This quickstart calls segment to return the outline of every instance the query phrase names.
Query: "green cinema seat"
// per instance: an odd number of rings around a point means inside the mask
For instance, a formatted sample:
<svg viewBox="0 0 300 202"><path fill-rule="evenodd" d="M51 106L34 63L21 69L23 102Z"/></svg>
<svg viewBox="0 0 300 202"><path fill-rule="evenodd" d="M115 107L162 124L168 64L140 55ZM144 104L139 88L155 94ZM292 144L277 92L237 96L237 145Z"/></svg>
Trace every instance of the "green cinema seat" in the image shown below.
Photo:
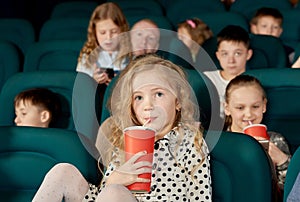
<svg viewBox="0 0 300 202"><path fill-rule="evenodd" d="M205 139L209 149L211 158L210 163L212 182L212 194L213 202L269 202L274 201L272 197L273 190L272 173L271 165L267 155L262 146L252 137L239 133L219 131L207 131L206 134Z"/></svg>
<svg viewBox="0 0 300 202"><path fill-rule="evenodd" d="M46 173L57 163L70 163L76 166L88 181L94 183L99 183L100 179L97 169L97 162L90 153L86 150L85 146L81 141L80 135L75 132L61 129L28 127L2 126L0 128L0 191L1 201L12 202L30 202L43 180Z"/></svg>
<svg viewBox="0 0 300 202"><path fill-rule="evenodd" d="M17 47L12 44L12 43L8 41L4 41L0 40L0 87L0 93L2 88L2 87L8 78L17 73L20 72L21 68L20 69L21 65L20 56Z"/></svg>
<svg viewBox="0 0 300 202"><path fill-rule="evenodd" d="M289 194L292 189L296 179L300 171L300 147L298 147L298 148L294 154L293 155L290 162L286 176L284 187L284 202L286 202L287 198Z"/></svg>
<svg viewBox="0 0 300 202"><path fill-rule="evenodd" d="M61 2L55 5L52 10L50 16L50 18L70 18L77 17L82 18L88 17L89 19L91 15L94 10L98 5L98 3L93 1L74 1L70 0L72 1Z"/></svg>
<svg viewBox="0 0 300 202"><path fill-rule="evenodd" d="M14 108L14 97L23 90L40 87L41 88L46 88L58 94L60 98L62 109L62 113L58 120L55 123L53 127L76 131L84 135L93 142L95 140L99 126L96 116L95 103L97 96L96 92L97 84L91 77L86 74L69 71L34 71L32 72L20 72L9 78L3 86L0 96L0 109L1 113L0 120L0 126L11 126L15 125L14 122L15 115Z"/></svg>
<svg viewBox="0 0 300 202"><path fill-rule="evenodd" d="M77 61L79 54L84 42L83 40L67 40L69 39L64 40L58 40L40 41L35 43L31 45L26 54L23 69L24 72L28 71L55 70L63 70L76 71Z"/></svg>
<svg viewBox="0 0 300 202"><path fill-rule="evenodd" d="M9 41L16 45L21 53L25 55L27 51L31 44L35 43L35 31L33 26L31 22L25 19L19 18L1 18L0 21L1 32L0 33L0 39Z"/></svg>

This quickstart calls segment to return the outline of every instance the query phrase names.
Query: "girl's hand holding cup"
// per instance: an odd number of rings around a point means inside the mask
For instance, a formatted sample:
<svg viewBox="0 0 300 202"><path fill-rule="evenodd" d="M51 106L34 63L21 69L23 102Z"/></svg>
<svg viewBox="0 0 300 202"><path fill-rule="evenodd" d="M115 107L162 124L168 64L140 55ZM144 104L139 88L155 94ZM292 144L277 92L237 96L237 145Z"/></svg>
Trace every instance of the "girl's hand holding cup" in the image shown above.
<svg viewBox="0 0 300 202"><path fill-rule="evenodd" d="M132 184L136 182L150 182L150 179L143 178L139 178L138 175L146 173L151 173L152 171L152 163L148 161L142 161L136 162L139 158L144 156L148 154L144 151L141 151L132 156L131 158L118 168L111 174L106 183L107 184L121 184L125 186L131 185Z"/></svg>

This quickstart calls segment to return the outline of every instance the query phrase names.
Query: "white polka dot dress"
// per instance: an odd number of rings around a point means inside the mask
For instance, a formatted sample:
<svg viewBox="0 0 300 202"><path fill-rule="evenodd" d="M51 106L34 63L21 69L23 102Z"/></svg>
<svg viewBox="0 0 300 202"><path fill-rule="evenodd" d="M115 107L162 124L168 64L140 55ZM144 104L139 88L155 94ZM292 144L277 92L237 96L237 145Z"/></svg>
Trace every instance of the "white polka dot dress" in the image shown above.
<svg viewBox="0 0 300 202"><path fill-rule="evenodd" d="M206 157L203 163L199 166L202 159L200 154L196 150L194 143L194 134L190 132L190 130L185 129L184 138L178 146L177 141L179 137L179 133L173 130L162 139L157 141L155 145L153 164L151 187L150 193L141 195L136 195L137 201L144 202L152 202L156 201L163 202L176 202L174 201L183 202L203 201L207 202L211 201L211 184L210 169L208 151L206 144L203 142L202 150ZM105 186L105 180L116 167L116 165L111 163L108 168L101 187ZM118 162L120 160L114 159Z"/></svg>

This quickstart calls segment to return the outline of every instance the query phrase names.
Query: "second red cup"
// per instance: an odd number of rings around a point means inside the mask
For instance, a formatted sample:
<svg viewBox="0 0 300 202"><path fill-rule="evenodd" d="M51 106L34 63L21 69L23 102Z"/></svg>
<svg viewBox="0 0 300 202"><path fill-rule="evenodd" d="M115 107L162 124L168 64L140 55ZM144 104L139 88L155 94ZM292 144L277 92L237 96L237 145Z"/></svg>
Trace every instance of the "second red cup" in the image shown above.
<svg viewBox="0 0 300 202"><path fill-rule="evenodd" d="M153 161L154 144L155 138L155 133L157 133L153 129L141 126L134 126L126 128L125 128L123 132L124 134L124 143L125 157L126 161L132 157L135 154L141 151L147 151L146 155L138 159L137 162L142 161L148 161L152 163ZM141 193L150 192L151 182L148 183L134 183L128 186L126 187L133 192ZM144 178L152 180L151 179L151 173L146 173L138 175L140 178Z"/></svg>
<svg viewBox="0 0 300 202"><path fill-rule="evenodd" d="M267 129L266 125L262 124L252 124L247 126L243 129L243 133L247 134L254 137L260 137L266 140L269 140L270 138L268 134L267 133Z"/></svg>

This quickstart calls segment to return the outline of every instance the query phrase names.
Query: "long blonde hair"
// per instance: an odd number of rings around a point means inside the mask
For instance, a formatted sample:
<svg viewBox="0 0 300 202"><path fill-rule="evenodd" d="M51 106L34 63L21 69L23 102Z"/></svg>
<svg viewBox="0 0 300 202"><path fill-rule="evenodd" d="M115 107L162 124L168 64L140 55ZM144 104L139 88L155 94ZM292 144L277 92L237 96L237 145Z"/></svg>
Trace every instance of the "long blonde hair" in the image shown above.
<svg viewBox="0 0 300 202"><path fill-rule="evenodd" d="M131 50L131 46L130 39L127 32L129 31L129 25L124 14L123 13L120 7L115 3L111 2L107 2L100 5L96 7L91 16L88 27L87 32L87 39L83 47L80 52L78 59L78 62L81 62L82 58L84 54L88 55L99 46L96 35L96 23L102 20L111 19L120 29L120 33L122 33L122 37L120 37L119 48L119 52L117 56L118 60L117 66L118 65L120 65L121 61L129 55L131 51L127 51Z"/></svg>

